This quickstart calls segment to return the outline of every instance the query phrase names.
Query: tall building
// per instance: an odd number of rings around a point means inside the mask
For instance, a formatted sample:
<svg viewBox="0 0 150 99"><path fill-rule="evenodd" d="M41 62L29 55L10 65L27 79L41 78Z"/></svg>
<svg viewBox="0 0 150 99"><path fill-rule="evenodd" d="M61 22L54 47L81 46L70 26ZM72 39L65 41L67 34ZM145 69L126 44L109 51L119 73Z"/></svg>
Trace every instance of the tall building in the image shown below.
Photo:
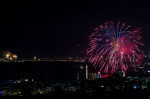
<svg viewBox="0 0 150 99"><path fill-rule="evenodd" d="M88 79L88 65L87 64L85 65L80 65L79 68L79 72L77 74L77 80L83 80Z"/></svg>

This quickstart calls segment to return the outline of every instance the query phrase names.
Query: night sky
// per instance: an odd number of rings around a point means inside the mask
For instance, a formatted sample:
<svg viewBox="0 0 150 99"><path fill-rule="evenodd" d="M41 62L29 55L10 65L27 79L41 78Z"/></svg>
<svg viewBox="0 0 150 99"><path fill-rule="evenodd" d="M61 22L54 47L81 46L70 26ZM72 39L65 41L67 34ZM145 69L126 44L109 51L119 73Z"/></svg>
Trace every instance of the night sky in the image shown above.
<svg viewBox="0 0 150 99"><path fill-rule="evenodd" d="M0 4L0 43L0 50L1 52L5 51L9 51L17 54L21 58L30 58L34 56L41 57L50 57L73 56L77 55L83 51L83 52L87 49L89 41L88 38L94 29L108 20L108 21L119 22L117 21L123 22L134 27L141 27L143 32L142 37L145 44L146 54L150 47L149 42L150 44L150 3L143 0L139 1L135 0L129 1L124 0L116 1L112 0L110 1L104 0L100 2L74 2L76 1L64 2L57 1L52 3L51 0L43 2L43 0L39 1L22 2L22 0L20 2L16 1L2 2Z"/></svg>

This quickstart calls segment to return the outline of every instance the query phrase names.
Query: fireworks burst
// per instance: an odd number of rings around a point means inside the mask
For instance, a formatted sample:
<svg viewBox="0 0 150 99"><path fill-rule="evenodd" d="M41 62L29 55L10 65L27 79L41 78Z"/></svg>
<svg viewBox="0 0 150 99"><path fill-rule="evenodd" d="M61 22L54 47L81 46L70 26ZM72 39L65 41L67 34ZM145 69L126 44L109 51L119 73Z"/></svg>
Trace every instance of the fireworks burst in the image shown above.
<svg viewBox="0 0 150 99"><path fill-rule="evenodd" d="M144 51L140 50L139 46L143 46L144 44L140 42L141 38L140 34L142 33L141 30L142 29L137 28L132 31L131 28L131 26L126 26L125 23L122 24L121 25L119 21L115 29L113 22L107 22L103 25L99 26L99 28L93 29L96 31L89 37L90 41L89 47L87 50L88 61L91 63L93 63L93 66L97 67L101 70L99 71L104 71L106 74L109 70L109 72L113 73L116 71L120 70L124 71L128 70L129 67L134 65L136 66L142 58L141 56L143 56L143 52Z"/></svg>

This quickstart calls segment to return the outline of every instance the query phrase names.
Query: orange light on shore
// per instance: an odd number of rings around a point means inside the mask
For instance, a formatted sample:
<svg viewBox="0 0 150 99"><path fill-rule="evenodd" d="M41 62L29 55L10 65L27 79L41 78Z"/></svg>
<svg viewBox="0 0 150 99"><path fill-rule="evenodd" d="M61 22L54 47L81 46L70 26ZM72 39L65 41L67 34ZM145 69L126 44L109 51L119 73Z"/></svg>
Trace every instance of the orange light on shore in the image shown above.
<svg viewBox="0 0 150 99"><path fill-rule="evenodd" d="M11 56L11 52L7 52L5 56L7 58L9 58Z"/></svg>
<svg viewBox="0 0 150 99"><path fill-rule="evenodd" d="M12 58L17 59L18 57L15 53L14 55L13 53Z"/></svg>

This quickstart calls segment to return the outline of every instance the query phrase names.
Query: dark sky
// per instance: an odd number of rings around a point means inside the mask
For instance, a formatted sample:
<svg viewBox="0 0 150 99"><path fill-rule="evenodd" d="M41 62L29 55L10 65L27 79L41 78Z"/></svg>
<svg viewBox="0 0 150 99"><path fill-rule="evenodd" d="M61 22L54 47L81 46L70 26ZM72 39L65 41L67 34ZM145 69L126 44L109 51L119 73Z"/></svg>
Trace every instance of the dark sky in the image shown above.
<svg viewBox="0 0 150 99"><path fill-rule="evenodd" d="M117 21L123 22L134 27L143 27L143 42L145 43L145 47L148 51L150 40L149 38L150 34L150 3L143 0L139 1L135 0L130 1L124 0L117 1L111 0L112 1L103 0L99 0L100 2L74 2L70 0L70 2L62 2L58 1L54 2L48 1L36 1L24 2L20 0L20 2L16 1L2 2L0 4L0 31L1 37L0 42L0 51L10 51L14 53L18 54L19 57L24 58L36 56L41 57L68 56L72 56L77 55L78 52L83 51L88 47L89 42L88 37L94 29L108 20L108 21L119 22Z"/></svg>

